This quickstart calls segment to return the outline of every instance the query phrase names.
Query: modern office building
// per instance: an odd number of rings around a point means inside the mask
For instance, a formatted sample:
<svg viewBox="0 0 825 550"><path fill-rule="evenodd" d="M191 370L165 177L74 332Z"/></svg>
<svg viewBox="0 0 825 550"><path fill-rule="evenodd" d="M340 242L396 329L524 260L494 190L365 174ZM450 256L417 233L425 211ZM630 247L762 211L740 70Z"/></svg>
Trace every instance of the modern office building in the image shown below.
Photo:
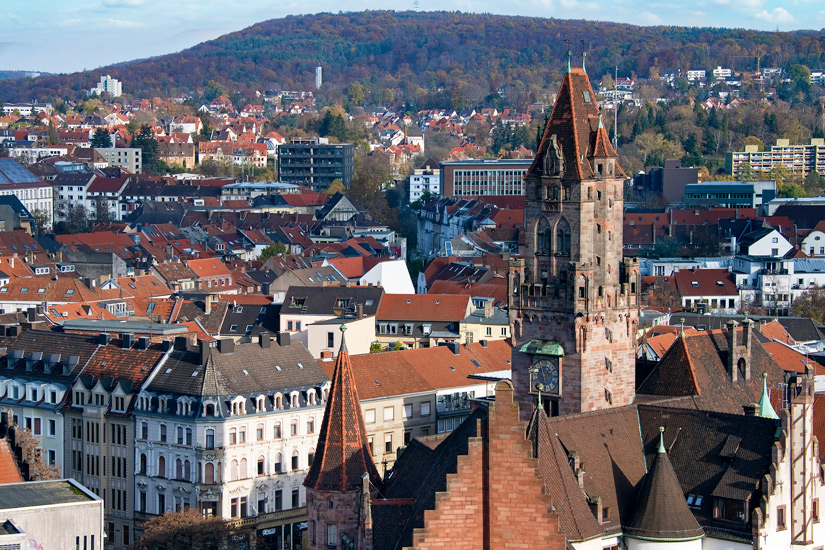
<svg viewBox="0 0 825 550"><path fill-rule="evenodd" d="M522 179L532 163L532 159L523 160L517 159L480 159L476 160L448 161L439 163L441 174L440 186L442 195L446 197L475 197L483 195L524 195L524 188Z"/></svg>
<svg viewBox="0 0 825 550"><path fill-rule="evenodd" d="M114 166L126 169L130 172L136 174L142 172L142 149L138 148L116 148L96 148L95 150L103 156L110 166Z"/></svg>
<svg viewBox="0 0 825 550"><path fill-rule="evenodd" d="M315 191L323 191L336 179L341 180L345 187L349 187L354 175L354 146L350 144L321 144L316 138L304 139L294 139L288 144L279 146L278 179L282 182L306 185Z"/></svg>
<svg viewBox="0 0 825 550"><path fill-rule="evenodd" d="M713 182L698 183L686 185L684 189L684 202L687 206L712 204L717 207L734 208L756 208L761 212L764 206L776 197L777 190L775 180L759 181Z"/></svg>
<svg viewBox="0 0 825 550"><path fill-rule="evenodd" d="M778 139L775 145L771 146L769 150L759 151L758 145L746 145L744 151L726 153L726 172L737 177L743 164L749 164L754 172L768 172L773 168L779 165L784 165L795 175L806 176L811 170L815 170L821 174L825 175L825 138L812 138L809 145L791 145L788 139Z"/></svg>

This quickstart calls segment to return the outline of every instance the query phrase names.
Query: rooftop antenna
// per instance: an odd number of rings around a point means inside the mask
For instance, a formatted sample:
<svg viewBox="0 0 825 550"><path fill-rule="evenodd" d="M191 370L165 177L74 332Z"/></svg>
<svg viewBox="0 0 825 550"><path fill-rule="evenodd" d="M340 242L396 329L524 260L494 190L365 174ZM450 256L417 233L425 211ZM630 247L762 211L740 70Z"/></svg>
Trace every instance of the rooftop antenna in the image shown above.
<svg viewBox="0 0 825 550"><path fill-rule="evenodd" d="M586 73L586 67L585 63L587 52L586 54L585 47L586 42L583 38L581 42L583 50L582 53L582 68Z"/></svg>

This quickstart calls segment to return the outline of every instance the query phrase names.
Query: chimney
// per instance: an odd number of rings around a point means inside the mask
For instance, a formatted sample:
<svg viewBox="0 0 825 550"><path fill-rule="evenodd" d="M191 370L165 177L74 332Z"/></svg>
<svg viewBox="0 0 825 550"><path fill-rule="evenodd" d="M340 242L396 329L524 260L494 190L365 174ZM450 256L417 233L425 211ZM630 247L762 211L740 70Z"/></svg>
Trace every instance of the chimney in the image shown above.
<svg viewBox="0 0 825 550"><path fill-rule="evenodd" d="M16 337L20 334L20 330L19 326L15 325L14 325L7 327L6 334L6 336L15 337Z"/></svg>
<svg viewBox="0 0 825 550"><path fill-rule="evenodd" d="M743 353L745 360L745 379L750 381L751 375L751 351L752 331L753 321L746 316L742 323L743 327Z"/></svg>
<svg viewBox="0 0 825 550"><path fill-rule="evenodd" d="M278 333L277 338L278 345L282 347L290 346L291 342L291 337L290 333L282 331Z"/></svg>
<svg viewBox="0 0 825 550"><path fill-rule="evenodd" d="M271 348L271 340L269 332L263 332L259 334L259 344L261 348Z"/></svg>
<svg viewBox="0 0 825 550"><path fill-rule="evenodd" d="M484 317L487 318L492 316L493 314L494 307L493 306L493 301L489 300L484 302Z"/></svg>
<svg viewBox="0 0 825 550"><path fill-rule="evenodd" d="M124 333L121 338L122 349L130 349L134 343L134 335L130 333Z"/></svg>
<svg viewBox="0 0 825 550"><path fill-rule="evenodd" d="M198 340L199 350L199 363L201 366L205 366L208 360L210 353L210 342L203 340Z"/></svg>
<svg viewBox="0 0 825 550"><path fill-rule="evenodd" d="M29 322L35 322L36 318L36 308L34 307L28 307L26 313L26 320Z"/></svg>
<svg viewBox="0 0 825 550"><path fill-rule="evenodd" d="M460 353L460 343L458 342L442 342L438 344L440 345L438 346L444 346L449 348L455 355L459 355Z"/></svg>
<svg viewBox="0 0 825 550"><path fill-rule="evenodd" d="M262 284L262 294L266 295L270 294L271 284L270 282L265 282L263 283Z"/></svg>
<svg viewBox="0 0 825 550"><path fill-rule="evenodd" d="M174 345L173 341L169 340L163 340L161 346L161 348L164 353L168 352L172 349ZM185 342L185 337L184 340Z"/></svg>
<svg viewBox="0 0 825 550"><path fill-rule="evenodd" d="M753 417L758 416L759 404L755 403L743 405L744 413L745 416L751 416Z"/></svg>
<svg viewBox="0 0 825 550"><path fill-rule="evenodd" d="M738 362L737 345L736 328L738 324L736 321L732 320L725 324L728 329L727 333L728 347L728 362L727 366L731 376L731 381L736 382L738 378Z"/></svg>
<svg viewBox="0 0 825 550"><path fill-rule="evenodd" d="M483 348L487 348L488 346L488 341L485 339L481 339L483 340L479 340L479 342Z"/></svg>
<svg viewBox="0 0 825 550"><path fill-rule="evenodd" d="M357 318L361 319L360 318L364 317L364 304L360 303L356 305L356 308Z"/></svg>
<svg viewBox="0 0 825 550"><path fill-rule="evenodd" d="M147 350L150 344L150 339L151 338L143 336L145 337L139 337L138 340L137 345L137 349L142 350Z"/></svg>
<svg viewBox="0 0 825 550"><path fill-rule="evenodd" d="M218 349L221 354L229 354L234 353L235 343L234 339L227 338L225 339L220 339L218 342Z"/></svg>
<svg viewBox="0 0 825 550"><path fill-rule="evenodd" d="M204 308L205 314L209 315L211 312L212 307L213 303L213 297L210 293L205 296L204 303Z"/></svg>
<svg viewBox="0 0 825 550"><path fill-rule="evenodd" d="M100 335L99 333L98 344L101 345L107 345L110 341L110 335L106 333L101 333Z"/></svg>
<svg viewBox="0 0 825 550"><path fill-rule="evenodd" d="M174 342L174 349L178 351L185 351L187 348L187 338L184 336L176 336Z"/></svg>

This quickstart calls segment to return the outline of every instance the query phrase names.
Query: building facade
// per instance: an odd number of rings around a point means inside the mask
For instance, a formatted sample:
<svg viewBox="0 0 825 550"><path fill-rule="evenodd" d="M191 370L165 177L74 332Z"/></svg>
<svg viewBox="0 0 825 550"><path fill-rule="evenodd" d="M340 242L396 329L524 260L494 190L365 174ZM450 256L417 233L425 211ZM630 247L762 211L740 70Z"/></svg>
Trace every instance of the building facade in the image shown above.
<svg viewBox="0 0 825 550"><path fill-rule="evenodd" d="M478 160L446 161L439 163L440 171L440 184L441 194L446 197L475 197L483 195L524 195L523 177L531 166L532 160L502 159L480 159Z"/></svg>
<svg viewBox="0 0 825 550"><path fill-rule="evenodd" d="M110 166L123 168L134 174L142 173L142 149L138 148L113 148L96 148L95 150L103 156Z"/></svg>
<svg viewBox="0 0 825 550"><path fill-rule="evenodd" d="M634 395L634 336L638 321L638 295L640 284L637 261L622 258L623 174L601 119L589 78L583 69L568 70L552 113L544 129L537 156L526 176L526 254L510 263L510 313L516 345L513 354L513 380L520 402L533 405L540 390L545 408L552 415L574 413L628 404Z"/></svg>
<svg viewBox="0 0 825 550"><path fill-rule="evenodd" d="M812 138L808 145L791 145L788 139L778 139L775 145L771 146L769 150L759 151L758 145L746 145L744 151L726 153L725 161L726 173L737 176L743 164L749 164L754 172L768 172L773 168L779 165L785 165L794 175L805 176L812 170L825 175L825 138Z"/></svg>
<svg viewBox="0 0 825 550"><path fill-rule="evenodd" d="M278 166L278 178L281 182L305 185L316 191L323 191L336 179L340 180L348 188L354 176L354 146L350 144L322 144L315 140L305 140L293 140L288 144L281 145L278 150L279 159Z"/></svg>

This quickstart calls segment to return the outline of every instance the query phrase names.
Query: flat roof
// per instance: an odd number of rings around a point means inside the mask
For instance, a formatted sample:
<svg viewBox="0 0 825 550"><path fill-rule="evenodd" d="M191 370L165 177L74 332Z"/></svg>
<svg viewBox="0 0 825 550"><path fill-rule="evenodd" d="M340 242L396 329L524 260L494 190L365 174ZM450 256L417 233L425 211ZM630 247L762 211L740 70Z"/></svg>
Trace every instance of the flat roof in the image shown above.
<svg viewBox="0 0 825 550"><path fill-rule="evenodd" d="M55 480L0 484L0 510L64 504L92 502L102 500L72 480L65 479L61 480Z"/></svg>
<svg viewBox="0 0 825 550"><path fill-rule="evenodd" d="M465 159L467 160L449 161L440 161L440 165L458 166L463 165L488 165L492 166L501 165L510 165L525 166L529 168L533 161L533 159Z"/></svg>

